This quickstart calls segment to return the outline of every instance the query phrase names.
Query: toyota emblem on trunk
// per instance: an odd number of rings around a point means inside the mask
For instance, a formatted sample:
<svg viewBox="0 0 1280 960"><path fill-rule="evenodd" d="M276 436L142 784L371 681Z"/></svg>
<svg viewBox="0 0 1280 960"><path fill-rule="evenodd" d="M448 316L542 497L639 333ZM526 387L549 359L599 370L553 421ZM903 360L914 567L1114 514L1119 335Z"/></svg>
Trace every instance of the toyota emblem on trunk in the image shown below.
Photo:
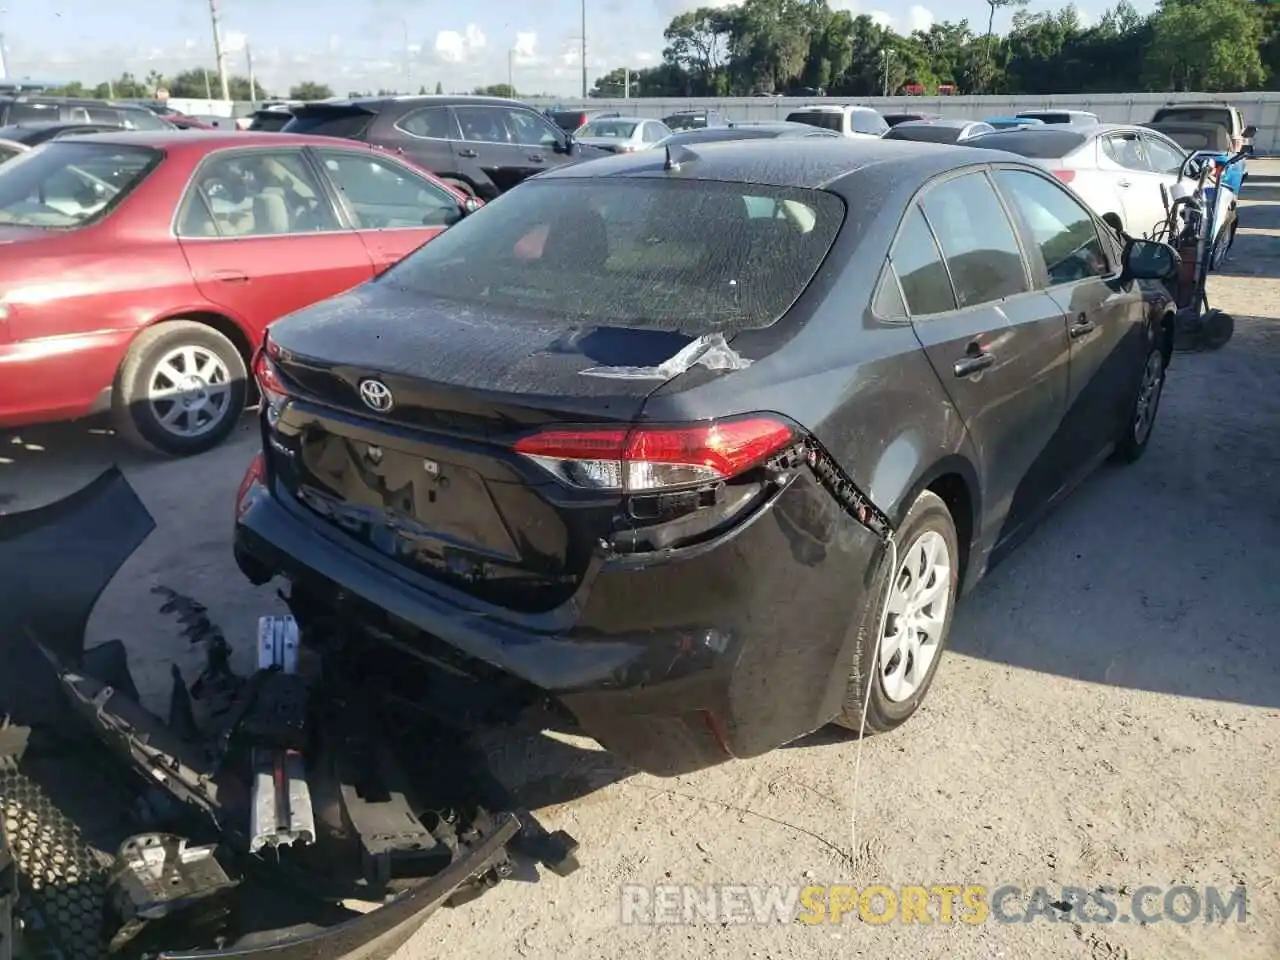
<svg viewBox="0 0 1280 960"><path fill-rule="evenodd" d="M372 410L383 413L390 411L394 403L391 391L385 384L377 380L369 379L360 383L359 392L362 400Z"/></svg>

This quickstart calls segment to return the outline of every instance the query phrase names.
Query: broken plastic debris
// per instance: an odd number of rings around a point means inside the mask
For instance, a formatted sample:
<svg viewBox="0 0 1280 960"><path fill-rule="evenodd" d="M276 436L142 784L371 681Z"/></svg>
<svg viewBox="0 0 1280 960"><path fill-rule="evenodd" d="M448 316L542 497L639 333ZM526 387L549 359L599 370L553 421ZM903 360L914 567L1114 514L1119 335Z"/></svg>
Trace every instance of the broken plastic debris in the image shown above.
<svg viewBox="0 0 1280 960"><path fill-rule="evenodd" d="M620 379L640 379L667 380L685 372L695 365L701 365L713 370L741 370L750 365L752 361L742 357L730 348L722 333L713 333L695 339L670 358L657 366L649 367L600 366L581 371L581 375Z"/></svg>

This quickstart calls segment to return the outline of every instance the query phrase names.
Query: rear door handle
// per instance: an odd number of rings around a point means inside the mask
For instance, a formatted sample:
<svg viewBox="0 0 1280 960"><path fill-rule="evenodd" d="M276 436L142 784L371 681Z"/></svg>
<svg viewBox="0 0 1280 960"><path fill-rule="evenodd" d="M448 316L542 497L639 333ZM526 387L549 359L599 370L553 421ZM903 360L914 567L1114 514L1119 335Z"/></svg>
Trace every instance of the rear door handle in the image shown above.
<svg viewBox="0 0 1280 960"><path fill-rule="evenodd" d="M469 148L458 150L458 156L464 158L474 158L478 157L477 151Z"/></svg>
<svg viewBox="0 0 1280 960"><path fill-rule="evenodd" d="M1117 180L1117 186L1124 188L1128 188L1131 186L1131 182L1125 179Z"/></svg>
<svg viewBox="0 0 1280 960"><path fill-rule="evenodd" d="M213 277L218 281L228 283L247 283L250 279L247 273L235 270L221 270L213 272Z"/></svg>
<svg viewBox="0 0 1280 960"><path fill-rule="evenodd" d="M541 163L545 161L545 157L540 154L531 154L526 158L532 162Z"/></svg>
<svg viewBox="0 0 1280 960"><path fill-rule="evenodd" d="M1096 322L1090 319L1082 313L1069 328L1069 335L1072 339L1076 339L1086 335L1094 331L1097 327Z"/></svg>
<svg viewBox="0 0 1280 960"><path fill-rule="evenodd" d="M967 377L993 366L997 359L993 353L985 352L978 352L967 356L955 362L953 369L954 375L959 378Z"/></svg>

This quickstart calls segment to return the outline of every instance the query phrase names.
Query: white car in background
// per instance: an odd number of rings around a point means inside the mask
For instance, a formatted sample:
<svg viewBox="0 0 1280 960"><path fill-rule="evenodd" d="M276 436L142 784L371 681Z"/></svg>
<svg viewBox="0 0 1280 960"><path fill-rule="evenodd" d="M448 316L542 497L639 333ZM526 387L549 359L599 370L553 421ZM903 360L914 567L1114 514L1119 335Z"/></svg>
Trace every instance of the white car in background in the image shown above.
<svg viewBox="0 0 1280 960"><path fill-rule="evenodd" d="M672 130L664 123L658 120L635 117L613 116L592 119L577 129L573 137L577 142L613 153L631 153L649 149L672 134Z"/></svg>
<svg viewBox="0 0 1280 960"><path fill-rule="evenodd" d="M891 128L880 112L868 107L845 105L824 105L807 105L786 115L786 121L802 123L831 130L847 138L879 138Z"/></svg>
<svg viewBox="0 0 1280 960"><path fill-rule="evenodd" d="M1178 172L1189 154L1172 139L1145 127L1122 124L1096 124L1088 126L1048 124L1041 126L997 131L965 140L967 146L1003 150L1037 161L1073 190L1100 215L1116 214L1131 237L1150 238L1163 228L1167 215L1161 187L1170 188L1178 181ZM1220 232L1235 219L1235 195L1229 191L1219 203L1214 236L1230 236Z"/></svg>

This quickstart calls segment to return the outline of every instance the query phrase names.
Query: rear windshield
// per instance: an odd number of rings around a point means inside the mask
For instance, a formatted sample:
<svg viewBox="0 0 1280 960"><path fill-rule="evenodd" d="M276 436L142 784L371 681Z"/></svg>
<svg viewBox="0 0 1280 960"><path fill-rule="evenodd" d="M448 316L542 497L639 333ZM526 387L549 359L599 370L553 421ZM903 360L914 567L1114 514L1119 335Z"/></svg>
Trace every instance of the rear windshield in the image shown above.
<svg viewBox="0 0 1280 960"><path fill-rule="evenodd" d="M785 313L810 282L833 243L844 218L844 204L836 195L822 191L706 181L575 177L528 181L466 218L386 272L382 281L421 295L506 311L531 323L570 318L576 322L672 330L694 335L768 326Z"/></svg>
<svg viewBox="0 0 1280 960"><path fill-rule="evenodd" d="M587 115L580 111L553 111L548 117L562 129L568 132L575 132L587 119Z"/></svg>
<svg viewBox="0 0 1280 960"><path fill-rule="evenodd" d="M248 129L252 131L279 132L293 119L292 114L286 111L259 111L252 115L252 119Z"/></svg>
<svg viewBox="0 0 1280 960"><path fill-rule="evenodd" d="M708 127L708 116L704 114L676 114L664 118L663 121L672 131L703 128Z"/></svg>
<svg viewBox="0 0 1280 960"><path fill-rule="evenodd" d="M1219 124L1231 129L1233 125L1233 114L1230 108L1217 108L1174 107L1159 109L1154 115L1153 122L1199 122Z"/></svg>
<svg viewBox="0 0 1280 960"><path fill-rule="evenodd" d="M1017 115L1020 117L1038 119L1047 124L1071 124L1076 119L1076 115L1070 113L1060 112L1043 112L1033 111ZM1078 119L1083 120L1091 119L1087 116L1081 114Z"/></svg>
<svg viewBox="0 0 1280 960"><path fill-rule="evenodd" d="M941 143L952 143L956 142L963 130L952 126L929 124L920 124L898 125L885 134L885 139L919 141Z"/></svg>
<svg viewBox="0 0 1280 960"><path fill-rule="evenodd" d="M357 138L364 132L374 115L360 108L340 107L304 107L294 111L292 118L283 127L284 132L328 136L340 138Z"/></svg>
<svg viewBox="0 0 1280 960"><path fill-rule="evenodd" d="M60 118L59 106L55 104L43 103L29 103L13 102L9 105L5 122L10 125L34 122L46 122L55 121Z"/></svg>
<svg viewBox="0 0 1280 960"><path fill-rule="evenodd" d="M885 114L884 119L887 124L892 127L905 122L927 119L924 115L918 114Z"/></svg>
<svg viewBox="0 0 1280 960"><path fill-rule="evenodd" d="M825 111L800 111L789 114L785 119L790 122L797 122L838 132L842 131L843 117L841 113Z"/></svg>
<svg viewBox="0 0 1280 960"><path fill-rule="evenodd" d="M1047 128L1001 130L966 139L966 144L987 149L1003 150L1033 159L1056 159L1064 157L1084 144L1087 135L1072 130Z"/></svg>
<svg viewBox="0 0 1280 960"><path fill-rule="evenodd" d="M163 155L153 148L109 144L80 143L54 140L9 161L0 180L0 223L52 228L73 228L92 222L106 215L158 165Z"/></svg>
<svg viewBox="0 0 1280 960"><path fill-rule="evenodd" d="M628 139L634 135L638 123L630 121L612 120L597 120L589 122L578 130L578 134L582 137L590 137Z"/></svg>

